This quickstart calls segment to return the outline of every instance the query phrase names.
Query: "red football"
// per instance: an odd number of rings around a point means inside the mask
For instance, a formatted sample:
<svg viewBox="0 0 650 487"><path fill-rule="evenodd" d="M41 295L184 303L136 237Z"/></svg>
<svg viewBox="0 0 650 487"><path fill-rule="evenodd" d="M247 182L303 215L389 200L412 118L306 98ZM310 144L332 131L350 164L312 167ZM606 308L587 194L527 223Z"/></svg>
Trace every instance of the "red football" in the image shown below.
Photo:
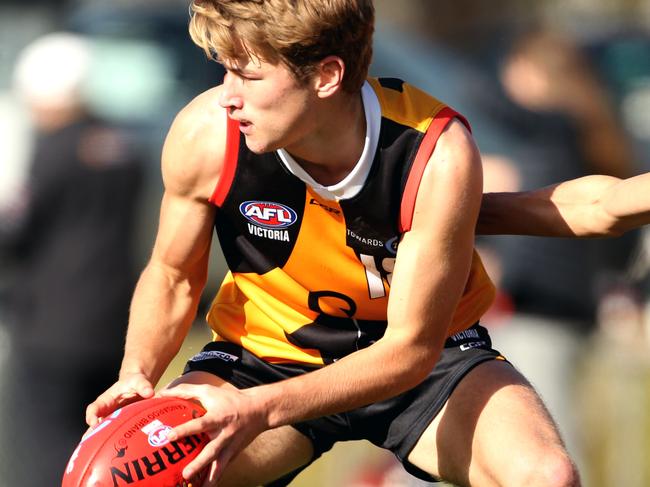
<svg viewBox="0 0 650 487"><path fill-rule="evenodd" d="M206 434L194 435L170 442L167 438L167 432L173 427L205 414L205 409L196 403L184 399L168 397L155 397L136 402L117 410L85 434L69 460L62 482L62 487L167 487L200 486L207 472L205 468L200 477L188 482L182 478L182 470L199 453L209 440Z"/></svg>

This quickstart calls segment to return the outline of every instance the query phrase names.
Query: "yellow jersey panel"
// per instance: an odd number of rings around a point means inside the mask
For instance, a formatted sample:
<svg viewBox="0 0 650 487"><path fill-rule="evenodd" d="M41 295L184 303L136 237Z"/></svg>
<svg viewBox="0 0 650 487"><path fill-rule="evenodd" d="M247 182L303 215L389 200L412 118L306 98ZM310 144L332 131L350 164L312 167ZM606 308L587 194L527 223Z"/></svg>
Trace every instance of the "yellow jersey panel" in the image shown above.
<svg viewBox="0 0 650 487"><path fill-rule="evenodd" d="M400 80L378 79L369 81L382 107L378 146L368 175L360 191L353 197L336 201L326 200L286 168L276 153L254 154L247 149L243 135L239 134L239 143L235 160L228 162L231 176L229 186L220 185L215 227L230 270L211 306L207 318L217 340L225 340L240 344L259 357L274 363L285 362L324 365L370 345L381 338L386 330L387 308L394 265L399 251L400 223L406 192L413 200L419 183L414 165L427 163L428 156L416 158L426 135L431 151L438 133L429 132L433 126L440 131L455 113L439 101ZM476 323L491 304L495 289L475 252L466 287L448 330L449 336Z"/></svg>

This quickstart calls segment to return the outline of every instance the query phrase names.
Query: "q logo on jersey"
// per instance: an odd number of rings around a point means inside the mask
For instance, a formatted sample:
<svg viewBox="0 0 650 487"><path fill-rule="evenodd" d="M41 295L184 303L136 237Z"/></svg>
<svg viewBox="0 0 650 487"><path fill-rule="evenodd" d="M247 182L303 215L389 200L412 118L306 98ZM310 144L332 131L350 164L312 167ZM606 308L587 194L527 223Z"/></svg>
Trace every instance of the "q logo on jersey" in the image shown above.
<svg viewBox="0 0 650 487"><path fill-rule="evenodd" d="M385 246L386 250L388 250L391 254L396 255L397 253L397 248L399 244L399 238L400 237L396 236L387 241L386 240Z"/></svg>
<svg viewBox="0 0 650 487"><path fill-rule="evenodd" d="M278 229L285 228L295 223L297 219L297 215L295 211L287 206L275 202L255 201L246 201L240 204L239 209L243 216L252 223L270 229Z"/></svg>

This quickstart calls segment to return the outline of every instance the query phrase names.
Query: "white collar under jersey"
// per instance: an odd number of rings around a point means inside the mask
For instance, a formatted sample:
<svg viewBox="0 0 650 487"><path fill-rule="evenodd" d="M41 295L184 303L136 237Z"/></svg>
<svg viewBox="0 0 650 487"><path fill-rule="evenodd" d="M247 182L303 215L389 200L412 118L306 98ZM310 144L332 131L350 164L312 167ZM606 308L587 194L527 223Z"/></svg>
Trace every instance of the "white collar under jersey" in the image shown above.
<svg viewBox="0 0 650 487"><path fill-rule="evenodd" d="M325 186L318 183L302 168L286 150L282 149L277 150L277 154L289 171L308 185L322 198L335 201L352 198L358 194L364 185L372 165L378 143L381 120L381 109L377 96L367 80L362 87L361 92L366 121L366 132L364 148L360 158L353 169L344 179L337 183L329 186Z"/></svg>

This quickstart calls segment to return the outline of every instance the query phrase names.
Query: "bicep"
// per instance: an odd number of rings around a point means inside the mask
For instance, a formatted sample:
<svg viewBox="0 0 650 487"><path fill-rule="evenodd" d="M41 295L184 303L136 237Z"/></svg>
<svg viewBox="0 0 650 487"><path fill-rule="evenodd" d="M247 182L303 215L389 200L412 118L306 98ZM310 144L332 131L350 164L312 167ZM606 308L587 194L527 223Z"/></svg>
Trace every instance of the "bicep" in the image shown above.
<svg viewBox="0 0 650 487"><path fill-rule="evenodd" d="M162 176L165 189L161 204L158 232L152 255L151 264L161 266L172 273L176 272L185 275L205 272L209 252L216 209L208 200L219 178L222 158L223 133L197 128L192 117L185 116L173 124L163 148L162 161Z"/></svg>
<svg viewBox="0 0 650 487"><path fill-rule="evenodd" d="M474 245L474 230L480 204L482 188L482 172L478 151L466 129L459 122L454 122L441 137L423 175L417 197L411 230L404 234L399 246L392 282L388 313L390 333L407 333L419 339L423 337L441 345L468 278Z"/></svg>
<svg viewBox="0 0 650 487"><path fill-rule="evenodd" d="M205 113L203 106L211 104L200 97L180 113L174 121L163 146L162 161L162 177L165 189L161 205L158 230L150 264L162 266L171 275L178 273L182 276L192 275L200 278L207 270L207 265L216 209L208 200L220 177L225 144L226 115L223 111Z"/></svg>
<svg viewBox="0 0 650 487"><path fill-rule="evenodd" d="M181 195L166 191L162 200L160 214L159 227L152 255L151 264L159 265L182 274L192 274L202 268L208 257L212 234L212 227L214 219L214 210L207 201L203 203Z"/></svg>

